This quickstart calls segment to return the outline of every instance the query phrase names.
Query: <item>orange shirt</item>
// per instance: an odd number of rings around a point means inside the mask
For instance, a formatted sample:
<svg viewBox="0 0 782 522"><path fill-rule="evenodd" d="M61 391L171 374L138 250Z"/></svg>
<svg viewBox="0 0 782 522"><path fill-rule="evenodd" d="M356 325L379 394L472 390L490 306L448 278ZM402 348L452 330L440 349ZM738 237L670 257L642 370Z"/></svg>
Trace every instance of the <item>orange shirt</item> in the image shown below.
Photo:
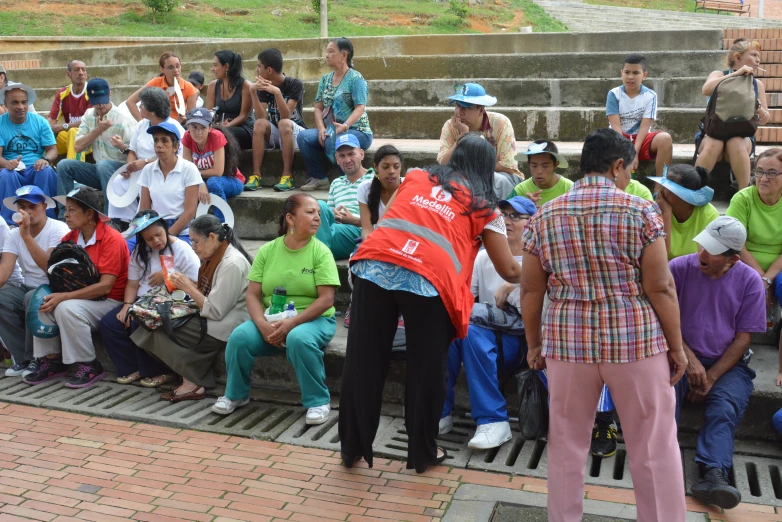
<svg viewBox="0 0 782 522"><path fill-rule="evenodd" d="M163 89L168 95L170 100L172 115L175 119L177 114L176 107L176 97L173 85L169 86L164 76L158 76L149 81L146 85L149 87L155 87ZM197 89L191 84L181 78L178 78L179 84L182 91L183 98L186 102L188 98L197 93Z"/></svg>

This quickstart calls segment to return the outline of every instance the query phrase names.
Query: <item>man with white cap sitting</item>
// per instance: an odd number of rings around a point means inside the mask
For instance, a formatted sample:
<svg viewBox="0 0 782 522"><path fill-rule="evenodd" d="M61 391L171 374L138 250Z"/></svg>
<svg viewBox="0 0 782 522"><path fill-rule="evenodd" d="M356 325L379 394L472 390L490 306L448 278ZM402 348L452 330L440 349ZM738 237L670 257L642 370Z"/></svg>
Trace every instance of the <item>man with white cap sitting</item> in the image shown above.
<svg viewBox="0 0 782 522"><path fill-rule="evenodd" d="M29 109L37 96L31 87L21 84L9 84L0 91L0 104L5 105L7 112L0 117L0 198L13 197L16 190L25 185L34 185L40 188L46 196L54 196L57 192L57 175L51 165L57 158L56 140L48 121ZM10 209L3 207L0 213L9 225L15 225L11 219L13 213ZM46 211L51 218L56 217L53 208Z"/></svg>
<svg viewBox="0 0 782 522"><path fill-rule="evenodd" d="M759 274L739 259L747 235L745 228L737 219L725 216L713 220L694 240L699 245L698 252L673 259L669 263L675 282L681 314L681 332L689 363L686 374L675 386L677 420L684 400L703 405L704 419L698 438L695 460L701 469L701 477L691 488L693 496L701 501L727 509L735 507L741 500L741 494L726 481L732 462L735 434L752 392L755 373L749 366L751 333L766 331L765 290Z"/></svg>

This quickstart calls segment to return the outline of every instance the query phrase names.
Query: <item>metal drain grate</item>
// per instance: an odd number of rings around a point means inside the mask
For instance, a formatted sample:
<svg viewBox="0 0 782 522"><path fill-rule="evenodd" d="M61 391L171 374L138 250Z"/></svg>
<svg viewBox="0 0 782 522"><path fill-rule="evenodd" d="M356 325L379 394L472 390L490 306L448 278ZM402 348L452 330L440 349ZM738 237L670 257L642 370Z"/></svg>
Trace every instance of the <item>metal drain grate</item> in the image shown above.
<svg viewBox="0 0 782 522"><path fill-rule="evenodd" d="M191 428L198 430L246 437L263 440L275 440L298 419L303 419L304 410L302 408L263 403L252 402L247 405L236 410L231 414L226 416L213 413L209 411L207 416L203 418ZM210 408L214 401L210 401Z"/></svg>
<svg viewBox="0 0 782 522"><path fill-rule="evenodd" d="M448 450L448 457L443 465L459 467L466 467L473 451L467 447L467 443L473 435L475 428L474 422L462 419L454 419L454 428L451 433L439 436L437 440L438 445ZM407 460L407 444L408 440L403 418L395 418L383 432L378 431L375 441L375 451L377 455L396 459Z"/></svg>
<svg viewBox="0 0 782 522"><path fill-rule="evenodd" d="M329 450L334 451L340 451L340 442L338 430L338 410L332 410L326 423L316 426L310 426L306 424L306 417L303 416L297 420L281 435L275 439L276 441L295 445ZM381 416L377 432L379 434L383 432L388 425L392 422L393 418L386 416Z"/></svg>

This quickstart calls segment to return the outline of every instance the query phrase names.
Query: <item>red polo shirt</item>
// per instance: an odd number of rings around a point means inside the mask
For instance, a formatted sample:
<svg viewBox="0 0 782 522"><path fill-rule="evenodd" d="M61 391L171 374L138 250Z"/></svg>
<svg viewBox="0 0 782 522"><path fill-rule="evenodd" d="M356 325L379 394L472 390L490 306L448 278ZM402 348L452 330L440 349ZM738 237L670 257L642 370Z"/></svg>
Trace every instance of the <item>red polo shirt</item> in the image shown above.
<svg viewBox="0 0 782 522"><path fill-rule="evenodd" d="M122 302L124 298L124 291L127 280L129 261L129 250L126 242L119 232L99 221L95 233L95 243L85 247L85 249L101 275L108 274L117 276L115 283L107 297ZM62 241L71 241L78 244L79 229L74 229L63 237Z"/></svg>

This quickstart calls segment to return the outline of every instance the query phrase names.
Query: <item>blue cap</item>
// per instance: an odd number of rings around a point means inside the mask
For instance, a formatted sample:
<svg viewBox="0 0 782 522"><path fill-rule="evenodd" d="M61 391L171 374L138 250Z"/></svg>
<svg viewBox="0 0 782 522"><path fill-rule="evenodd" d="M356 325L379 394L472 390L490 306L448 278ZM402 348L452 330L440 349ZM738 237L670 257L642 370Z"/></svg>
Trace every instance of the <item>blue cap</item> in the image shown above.
<svg viewBox="0 0 782 522"><path fill-rule="evenodd" d="M166 120L157 125L149 127L146 132L151 135L159 131L168 132L166 133L172 134L178 138L176 139L181 139L180 133L176 126Z"/></svg>
<svg viewBox="0 0 782 522"><path fill-rule="evenodd" d="M18 210L17 203L20 200L24 200L34 204L38 204L43 202L47 202L47 208L55 208L55 202L42 191L42 189L34 185L27 185L21 187L15 191L15 195L3 199L3 204L5 207L15 211Z"/></svg>
<svg viewBox="0 0 782 522"><path fill-rule="evenodd" d="M26 325L28 330L33 336L46 339L55 337L59 335L59 328L53 319L50 314L43 314L38 310L43 303L43 298L53 292L47 283L36 288L33 293L26 312Z"/></svg>
<svg viewBox="0 0 782 522"><path fill-rule="evenodd" d="M87 82L87 94L90 104L94 105L99 104L106 104L110 103L110 88L109 84L105 79L99 78L93 78Z"/></svg>
<svg viewBox="0 0 782 522"><path fill-rule="evenodd" d="M507 206L511 206L514 210L520 214L532 216L536 213L537 209L536 205L528 198L521 196L515 196L506 200L501 200L499 203L500 208Z"/></svg>
<svg viewBox="0 0 782 522"><path fill-rule="evenodd" d="M339 135L336 139L335 150L337 150L343 146L349 146L353 148L361 148L360 144L356 136L347 132Z"/></svg>
<svg viewBox="0 0 782 522"><path fill-rule="evenodd" d="M464 107L470 107L475 105L486 106L492 106L496 104L497 100L495 97L487 95L485 90L480 84L474 83L468 83L459 87L457 92L455 95L448 97L449 104L457 103Z"/></svg>
<svg viewBox="0 0 782 522"><path fill-rule="evenodd" d="M205 127L209 126L213 122L213 117L212 112L202 107L200 107L191 110L187 115L186 125L191 123L203 125Z"/></svg>

